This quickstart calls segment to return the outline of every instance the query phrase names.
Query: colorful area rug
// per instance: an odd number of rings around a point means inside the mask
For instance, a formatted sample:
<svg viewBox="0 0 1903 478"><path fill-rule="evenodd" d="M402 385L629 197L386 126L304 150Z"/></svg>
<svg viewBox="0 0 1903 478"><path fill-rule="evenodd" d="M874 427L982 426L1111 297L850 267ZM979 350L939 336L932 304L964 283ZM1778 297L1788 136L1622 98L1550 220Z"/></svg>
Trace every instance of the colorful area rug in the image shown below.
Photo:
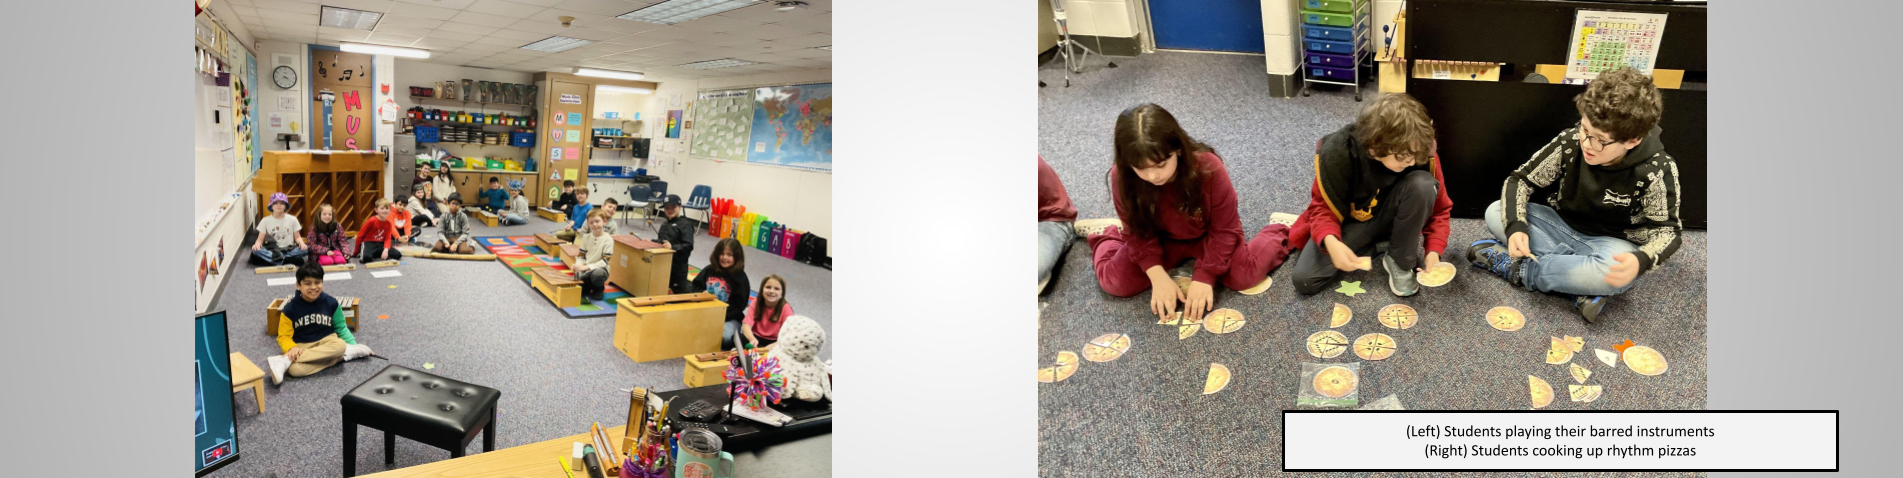
<svg viewBox="0 0 1903 478"><path fill-rule="evenodd" d="M497 257L498 261L509 267L528 287L532 268L545 267L569 274L569 268L561 262L557 256L539 249L533 236L493 236L475 238L477 242ZM602 301L589 301L585 299L582 305L559 309L570 318L613 316L616 312L615 299L631 296L609 282L605 288Z"/></svg>

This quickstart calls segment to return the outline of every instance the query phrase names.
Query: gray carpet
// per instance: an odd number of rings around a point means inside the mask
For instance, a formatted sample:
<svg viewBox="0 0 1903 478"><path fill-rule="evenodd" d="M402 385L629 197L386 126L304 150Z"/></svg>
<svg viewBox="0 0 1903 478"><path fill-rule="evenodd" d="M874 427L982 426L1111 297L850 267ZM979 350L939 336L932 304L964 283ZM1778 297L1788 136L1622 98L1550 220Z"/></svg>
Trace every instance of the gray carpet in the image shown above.
<svg viewBox="0 0 1903 478"><path fill-rule="evenodd" d="M433 362L432 374L501 389L497 449L584 433L594 421L609 426L626 423L628 401L622 389L637 385L659 391L682 389L683 360L675 359L636 364L611 345L614 316L569 319L499 262L407 259L397 269L403 276L378 280L360 267L349 280L326 281L327 294L363 298L358 340L390 360L370 358L347 362L305 378L287 378L279 388L266 384L266 412L260 414L249 392L235 395L241 460L216 473L220 476L338 476L341 472L341 425L337 398L390 363L420 369ZM263 335L264 308L273 299L295 293L294 286L266 286L266 278L288 277L292 274L254 275L248 265L235 271L216 307L229 311L231 347L263 368L265 357L281 353L273 337ZM798 314L810 317L831 333L831 271L749 249L746 270L753 281L774 273L788 278L787 298ZM776 463L772 470L830 476L830 437L818 437L784 445L793 448L748 454L748 463ZM359 434L357 471L362 474L384 471L380 432L363 428ZM448 459L447 451L400 438L395 449L398 468ZM528 225L496 228L473 224L474 236L525 235L557 229L558 224L535 217ZM701 232L690 264L703 267L716 241ZM620 231L652 239L655 232L638 222L620 225ZM822 359L832 358L831 342L819 353ZM466 452L481 452L480 436ZM432 241L437 230L428 227L423 237Z"/></svg>
<svg viewBox="0 0 1903 478"><path fill-rule="evenodd" d="M1364 403L1394 393L1407 409L1528 409L1527 375L1537 375L1554 386L1559 396L1547 409L1703 409L1706 404L1706 233L1688 230L1683 246L1665 265L1639 278L1635 289L1610 304L1597 324L1586 324L1572 308L1570 299L1526 292L1464 262L1460 252L1467 243L1489 236L1479 219L1454 219L1447 258L1462 267L1452 284L1399 299L1388 290L1382 268L1345 275L1369 292L1351 298L1331 291L1304 298L1288 286L1288 265L1271 274L1276 283L1264 295L1246 296L1219 288L1216 306L1237 309L1250 321L1242 330L1224 336L1204 333L1182 340L1147 312L1148 292L1133 298L1111 298L1096 285L1086 242L1075 242L1041 305L1038 357L1046 363L1061 350L1079 351L1092 337L1114 332L1132 335L1130 353L1109 364L1087 362L1066 382L1039 385L1041 476L1248 476L1281 468L1281 410L1295 408L1300 362L1341 363L1359 361L1351 352L1333 359L1315 359L1303 347L1306 336L1324 329L1334 302L1350 305L1356 317L1338 330L1351 339L1372 331L1390 334L1400 346L1397 354L1383 361L1363 362L1359 394ZM1039 77L1053 85L1039 90L1040 153L1062 178L1082 218L1115 216L1103 179L1111 162L1112 128L1118 112L1145 101L1169 108L1192 136L1214 147L1225 159L1236 188L1245 231L1257 231L1274 211L1298 213L1308 204L1314 141L1350 121L1360 106L1346 89L1318 90L1309 98L1270 99L1262 57L1162 52L1117 60L1120 69L1092 68L1062 88L1060 66L1043 65ZM1550 336L1584 336L1589 349L1571 360L1595 372L1587 383L1604 385L1604 397L1588 405L1567 399L1568 366L1543 363ZM1599 363L1590 352L1627 340L1659 350L1670 362L1670 371L1651 378ZM1421 323L1407 330L1390 330L1373 319L1381 306L1406 303L1421 312ZM1518 332L1495 331L1481 319L1486 309L1501 305L1517 307L1531 322ZM1200 395L1210 363L1225 363L1235 375L1227 389L1213 395ZM1504 178L1446 178L1496 183Z"/></svg>

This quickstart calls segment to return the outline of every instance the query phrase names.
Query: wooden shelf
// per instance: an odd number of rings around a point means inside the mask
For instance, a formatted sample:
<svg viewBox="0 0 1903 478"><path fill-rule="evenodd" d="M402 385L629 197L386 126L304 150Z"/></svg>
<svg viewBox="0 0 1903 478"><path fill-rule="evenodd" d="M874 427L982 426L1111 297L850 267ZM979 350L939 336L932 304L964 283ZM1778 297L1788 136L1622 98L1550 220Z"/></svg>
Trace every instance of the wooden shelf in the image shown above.
<svg viewBox="0 0 1903 478"><path fill-rule="evenodd" d="M472 101L468 101L456 99L444 99L436 97L416 96L412 95L411 98L417 100L431 100L454 103L473 104L488 106L489 105L515 106L522 107L530 107L534 105L521 104Z"/></svg>

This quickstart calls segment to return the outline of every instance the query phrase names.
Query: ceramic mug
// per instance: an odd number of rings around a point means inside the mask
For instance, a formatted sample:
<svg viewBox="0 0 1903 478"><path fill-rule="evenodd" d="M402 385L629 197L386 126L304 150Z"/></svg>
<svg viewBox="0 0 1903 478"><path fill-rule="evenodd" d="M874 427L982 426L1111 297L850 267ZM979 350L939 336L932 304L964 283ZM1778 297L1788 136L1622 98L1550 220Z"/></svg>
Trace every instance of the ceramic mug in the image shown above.
<svg viewBox="0 0 1903 478"><path fill-rule="evenodd" d="M721 451L722 443L719 437L712 432L702 429L688 429L680 433L678 453L675 458L676 478L730 478L733 460L731 453Z"/></svg>

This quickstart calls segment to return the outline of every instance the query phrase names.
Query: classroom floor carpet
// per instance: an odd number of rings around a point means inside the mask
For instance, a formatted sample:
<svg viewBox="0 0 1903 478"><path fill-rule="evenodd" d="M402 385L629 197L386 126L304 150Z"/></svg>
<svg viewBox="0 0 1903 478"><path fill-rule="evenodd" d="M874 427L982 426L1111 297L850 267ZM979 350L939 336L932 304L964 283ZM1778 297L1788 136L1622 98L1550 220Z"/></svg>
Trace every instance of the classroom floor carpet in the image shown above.
<svg viewBox="0 0 1903 478"><path fill-rule="evenodd" d="M1323 330L1335 302L1353 308L1353 321L1336 329L1351 339L1375 331L1393 336L1399 352L1383 361L1361 361L1361 404L1394 394L1407 409L1529 409L1528 374L1543 378L1559 395L1545 410L1700 409L1706 408L1706 232L1689 230L1677 255L1637 280L1637 287L1608 305L1597 324L1584 323L1566 298L1526 292L1465 263L1464 245L1489 236L1481 220L1455 218L1445 258L1461 267L1452 283L1404 299L1393 296L1382 268L1346 274L1341 280L1358 281L1367 292L1350 298L1332 290L1304 298L1291 289L1287 264L1270 275L1277 282L1262 295L1248 296L1218 288L1217 307L1237 309L1249 320L1241 330L1223 336L1203 332L1183 340L1148 312L1148 292L1127 299L1108 296L1096 284L1087 243L1078 239L1060 264L1051 292L1040 298L1039 367L1048 366L1059 351L1078 351L1093 338L1106 333L1129 333L1134 345L1121 359L1106 363L1086 362L1065 382L1039 385L1039 448L1041 476L1254 476L1281 469L1281 410L1295 408L1301 362L1346 364L1360 360L1351 352L1329 360L1312 357L1303 346L1308 335ZM1213 147L1225 160L1238 195L1244 228L1252 238L1274 212L1300 213L1309 200L1314 141L1351 121L1359 106L1347 89L1317 89L1309 98L1270 99L1261 56L1160 52L1116 60L1119 69L1091 68L1063 89L1059 64L1042 65L1038 75L1052 86L1039 89L1039 153L1057 171L1083 218L1116 217L1103 179L1112 159L1112 129L1118 112L1146 101L1169 109L1192 137ZM1604 396L1591 404L1570 402L1568 366L1544 363L1549 337L1584 336L1587 349L1570 360L1593 371L1588 384L1604 385ZM1646 377L1593 359L1592 348L1608 349L1625 340L1657 349L1670 361L1667 373ZM1516 333L1494 330L1481 319L1489 308L1505 305L1524 311L1530 323ZM1388 329L1374 319L1381 306L1407 303L1421 313L1418 325L1405 330ZM1210 363L1224 363L1235 375L1225 391L1201 395ZM1353 434L1342 431L1340 446L1357 447ZM1504 178L1450 178L1446 180L1497 183Z"/></svg>
<svg viewBox="0 0 1903 478"><path fill-rule="evenodd" d="M624 388L639 386L659 391L682 389L682 359L635 363L612 346L613 316L570 319L521 281L514 272L493 262L405 258L399 267L350 271L351 279L325 281L327 294L363 298L358 339L389 360L369 358L346 362L308 377L287 377L281 386L266 385L266 412L260 414L251 393L234 394L241 459L211 476L262 477L274 472L280 478L341 475L341 425L338 398L388 364L399 364L451 378L500 389L497 449L584 433L594 421L609 426L625 423L628 404ZM271 300L295 293L294 286L266 286L267 278L292 277L291 273L255 275L241 256L230 261L237 267L213 310L228 310L230 347L264 368L266 357L281 353L273 337L263 335L265 307ZM787 298L798 314L812 318L831 334L831 271L750 249L747 262L750 278L778 274L788 279ZM821 436L737 455L738 471L759 477L768 462L777 476L830 476L831 437ZM360 475L384 470L380 431L360 430L357 469ZM398 468L449 459L449 452L400 438L395 449ZM472 223L475 236L527 236L556 229L560 225L535 217L528 225L492 228ZM703 267L716 241L704 233L699 234L690 264ZM638 221L620 224L620 231L652 239L655 232ZM402 276L380 279L369 275L377 271L400 271ZM824 360L834 356L830 341L818 355ZM434 241L436 228L426 228L422 237ZM480 436L466 452L481 452Z"/></svg>

